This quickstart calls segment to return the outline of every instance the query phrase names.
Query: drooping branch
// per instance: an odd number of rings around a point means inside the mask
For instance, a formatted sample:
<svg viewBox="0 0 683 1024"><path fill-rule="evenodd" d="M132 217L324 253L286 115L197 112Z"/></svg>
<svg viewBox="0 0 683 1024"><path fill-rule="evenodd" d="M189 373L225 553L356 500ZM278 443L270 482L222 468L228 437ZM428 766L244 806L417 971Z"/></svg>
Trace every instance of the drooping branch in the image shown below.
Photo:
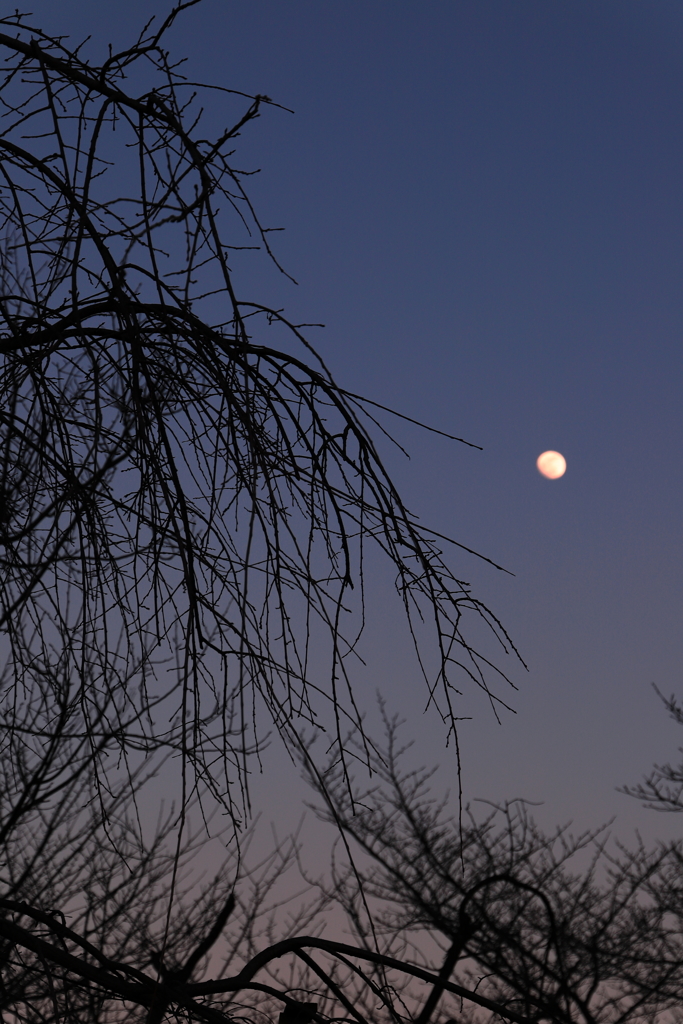
<svg viewBox="0 0 683 1024"><path fill-rule="evenodd" d="M256 216L227 147L272 104L255 95L214 140L201 137L191 100L195 92L168 58L160 32L145 31L136 44L97 66L16 16L1 19L0 124L0 492L0 617L10 648L5 677L14 692L30 692L38 664L43 677L81 679L78 700L102 707L117 687L134 720L146 719L145 756L180 752L182 791L220 802L239 824L247 811L248 752L257 753L271 724L297 745L302 725L342 735L364 730L349 668L363 627L364 545L375 542L391 564L431 703L450 731L456 729L458 687L465 678L495 706L505 701L488 684L507 677L469 643L468 620L484 620L500 650L515 651L502 626L442 558L440 535L422 526L406 507L384 466L363 401L337 384L300 329L266 303L245 302L236 294L230 263L245 231L267 248L267 232ZM127 758L140 743L122 726L110 732ZM226 103L243 103L243 93L220 92Z"/></svg>

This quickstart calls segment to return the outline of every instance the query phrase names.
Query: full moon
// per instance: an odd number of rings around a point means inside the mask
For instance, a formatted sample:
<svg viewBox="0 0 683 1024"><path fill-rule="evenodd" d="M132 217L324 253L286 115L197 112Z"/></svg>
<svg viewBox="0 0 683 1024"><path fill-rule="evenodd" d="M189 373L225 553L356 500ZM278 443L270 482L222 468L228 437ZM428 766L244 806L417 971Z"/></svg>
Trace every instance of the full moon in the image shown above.
<svg viewBox="0 0 683 1024"><path fill-rule="evenodd" d="M537 459L536 464L539 472L548 479L557 479L564 475L566 468L566 460L558 451L549 450L542 453Z"/></svg>

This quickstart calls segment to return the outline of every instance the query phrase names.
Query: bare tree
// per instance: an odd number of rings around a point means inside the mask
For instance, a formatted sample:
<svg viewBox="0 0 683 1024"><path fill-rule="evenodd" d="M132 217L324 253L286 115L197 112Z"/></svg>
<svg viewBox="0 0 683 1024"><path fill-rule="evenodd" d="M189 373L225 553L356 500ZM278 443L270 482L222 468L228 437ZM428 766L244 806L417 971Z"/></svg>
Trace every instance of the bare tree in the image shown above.
<svg viewBox="0 0 683 1024"><path fill-rule="evenodd" d="M648 849L639 841L633 849L611 844L604 828L572 837L566 826L546 835L535 823L523 801L489 807L483 815L469 811L464 824L448 815L448 801L438 802L431 792L433 772L404 770L395 721L388 722L388 745L374 760L375 784L350 793L333 759L322 788L314 775L310 778L321 799L320 817L343 829L357 855L351 864L342 854L323 890L330 901L340 903L353 927L358 944L368 949L380 948L393 962L399 982L388 988L379 974L373 980L388 1013L426 1024L430 1018L544 1020L573 1024L620 1024L678 1019L683 995L683 845L679 842ZM422 965L438 978L427 997L398 967L405 962ZM368 987L356 979L356 1007L368 1006Z"/></svg>
<svg viewBox="0 0 683 1024"><path fill-rule="evenodd" d="M523 803L504 805L460 823L431 794L431 773L403 771L392 725L387 749L373 755L374 786L350 793L337 757L322 781L306 762L322 803L321 814L361 852L349 863L343 856L333 861L330 879L283 923L275 884L300 853L295 842L280 847L240 878L239 858L233 855L198 893L185 874L206 842L203 829L187 840L180 858L173 840L174 815L161 822L151 843L141 844L139 829L111 806L112 848L101 843L99 816L90 824L75 807L64 831L50 840L56 867L47 860L30 877L43 883L33 902L0 898L1 1007L19 1021L51 1021L272 1020L282 1005L281 1024L305 1024L330 1020L416 1022L500 1018L519 1024L548 1021L570 1024L623 1024L676 1020L683 993L683 847L678 843L648 851L642 846L608 855L602 831L573 838L562 828L547 836L534 823ZM337 905L345 911L352 941L326 938L320 931L326 908ZM46 896L54 896L61 910L44 909ZM212 978L195 978L210 966Z"/></svg>
<svg viewBox="0 0 683 1024"><path fill-rule="evenodd" d="M329 999L352 1011L331 976L317 974L305 949L324 940L301 932L314 911L304 909L276 934L264 900L296 849L277 847L261 868L244 868L236 838L250 817L248 776L270 729L306 758L302 727L337 737L343 774L348 775L343 735L351 730L368 765L374 757L348 672L364 624L363 551L373 541L389 559L426 683L426 700L455 735L457 684L478 686L494 708L503 698L488 688L497 671L468 641L467 618L482 619L504 651L515 651L499 623L441 558L443 538L417 523L386 472L375 441L374 405L338 387L298 326L273 307L239 298L231 269L242 248L257 246L275 259L231 156L235 141L273 102L215 86L210 95L233 119L216 137L205 137L198 100L204 88L188 79L164 48L164 34L190 1L178 4L158 29L148 24L133 45L98 64L17 14L0 19L0 651L0 929L3 1012L15 1021L226 1019L248 995L285 1005L283 1024L302 1024L322 1013L306 998L305 979L312 970ZM214 879L198 890L191 867L209 836L222 836L230 852ZM256 978L287 952L305 972L270 984ZM212 983L195 980L209 959L227 957ZM156 812L161 776L174 801L165 814ZM378 949L353 948L351 955L386 967ZM431 984L431 974L408 965L404 969Z"/></svg>
<svg viewBox="0 0 683 1024"><path fill-rule="evenodd" d="M443 538L417 523L392 483L376 445L375 406L338 386L298 326L275 307L239 298L232 269L242 248L258 246L274 259L231 153L236 140L273 102L220 88L209 93L232 117L229 128L207 139L196 100L203 92L167 54L163 35L189 2L178 4L158 30L149 24L131 47L97 64L18 14L0 19L0 318L0 998L3 1019L30 1023L280 1019L282 1024L500 1017L518 1024L621 1024L675 1017L682 995L681 845L609 855L600 835L542 834L521 803L458 823L429 798L429 775L403 773L393 733L386 751L365 735L349 672L363 625L363 551L369 541L378 544L392 567L432 706L454 736L459 684L478 686L494 707L503 699L488 686L497 669L468 641L467 618L482 619L504 651L514 650L501 626L441 558ZM296 839L277 844L260 862L248 859L249 774L271 729L301 759L322 802L322 816L342 832L342 848L329 881L294 904L282 903L281 877L300 855ZM679 809L680 772L662 767L638 796ZM340 905L348 917L351 942L323 936L324 912ZM327 733L334 763L324 771L302 737L304 730ZM349 766L362 761L375 775L373 788L354 785ZM200 878L211 836L221 844L216 870Z"/></svg>
<svg viewBox="0 0 683 1024"><path fill-rule="evenodd" d="M236 138L272 101L250 96L235 122L215 139L204 139L194 99L200 87L186 80L163 48L163 33L190 2L177 5L158 31L148 26L134 45L97 66L16 16L0 20L4 60L0 96L4 121L0 139L0 316L0 419L2 559L0 618L7 653L3 692L32 694L38 684L60 692L90 738L90 771L102 773L103 752L116 748L136 766L140 759L179 753L185 795L201 793L223 802L237 821L245 816L246 763L271 725L296 746L300 722L341 732L363 729L347 669L363 622L363 543L378 543L396 570L397 589L418 647L430 628L437 655L434 671L424 667L429 699L452 732L457 719L453 674L458 671L496 703L486 681L490 663L471 647L462 628L469 613L484 620L507 651L511 646L499 623L442 561L438 537L416 523L386 473L371 434L367 404L336 385L300 330L277 310L237 297L229 267L236 250L250 242L271 250L230 157ZM222 88L210 94L233 104L241 95ZM349 609L358 613L357 625L345 628Z"/></svg>
<svg viewBox="0 0 683 1024"><path fill-rule="evenodd" d="M683 762L675 766L668 763L656 764L643 782L635 786L624 786L621 791L643 802L648 808L660 811L673 812L683 812ZM666 698L655 685L655 691L661 700L671 719L679 725L683 725L683 707L674 694ZM679 748L679 753L683 753L683 748Z"/></svg>

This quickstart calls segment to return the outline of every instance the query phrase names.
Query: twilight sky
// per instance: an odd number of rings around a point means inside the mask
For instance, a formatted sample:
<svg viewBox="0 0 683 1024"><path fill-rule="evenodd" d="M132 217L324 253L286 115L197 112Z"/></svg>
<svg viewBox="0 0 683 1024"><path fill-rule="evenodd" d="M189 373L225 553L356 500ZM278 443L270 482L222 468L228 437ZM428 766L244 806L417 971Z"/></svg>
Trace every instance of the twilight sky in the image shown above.
<svg viewBox="0 0 683 1024"><path fill-rule="evenodd" d="M289 284L257 258L239 273L242 290L303 320L327 324L310 335L341 385L484 446L482 453L386 419L412 454L410 463L387 447L384 452L411 506L427 523L506 566L514 578L454 552L452 563L503 620L529 667L528 674L510 665L520 689L511 699L517 713L497 723L482 701L462 703L476 717L462 726L465 796L542 800L538 815L548 825L571 818L583 828L617 814L620 834L637 824L647 836L676 833L679 822L643 811L614 788L638 781L654 760L675 760L683 737L668 720L651 687L680 692L683 660L681 514L683 494L681 429L683 302L683 4L666 0L515 0L206 0L180 20L168 38L175 54L187 56L189 77L271 97L296 113L268 110L240 141L236 166L262 169L250 191L264 221L287 230L272 237L278 256L300 285ZM360 680L371 704L376 687L409 716L419 761L441 760L445 784L452 781L453 765L432 718L423 718L399 607L384 599L387 583L378 572L376 610L364 647L369 667ZM29 7L44 28L79 39L92 33L96 60L106 41L122 47L146 18L170 8L163 0L35 0ZM544 480L534 467L537 455L549 447L563 452L569 466L562 480ZM208 120L225 121L218 98Z"/></svg>

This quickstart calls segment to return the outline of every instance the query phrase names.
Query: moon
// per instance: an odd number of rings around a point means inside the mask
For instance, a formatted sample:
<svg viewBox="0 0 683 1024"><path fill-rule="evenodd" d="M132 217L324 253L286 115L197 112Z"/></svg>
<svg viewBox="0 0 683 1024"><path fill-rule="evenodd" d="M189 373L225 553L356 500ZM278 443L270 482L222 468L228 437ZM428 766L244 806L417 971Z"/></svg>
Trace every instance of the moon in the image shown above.
<svg viewBox="0 0 683 1024"><path fill-rule="evenodd" d="M562 454L556 451L548 450L539 455L536 461L538 471L545 477L549 479L556 479L562 477L566 470L566 461Z"/></svg>

